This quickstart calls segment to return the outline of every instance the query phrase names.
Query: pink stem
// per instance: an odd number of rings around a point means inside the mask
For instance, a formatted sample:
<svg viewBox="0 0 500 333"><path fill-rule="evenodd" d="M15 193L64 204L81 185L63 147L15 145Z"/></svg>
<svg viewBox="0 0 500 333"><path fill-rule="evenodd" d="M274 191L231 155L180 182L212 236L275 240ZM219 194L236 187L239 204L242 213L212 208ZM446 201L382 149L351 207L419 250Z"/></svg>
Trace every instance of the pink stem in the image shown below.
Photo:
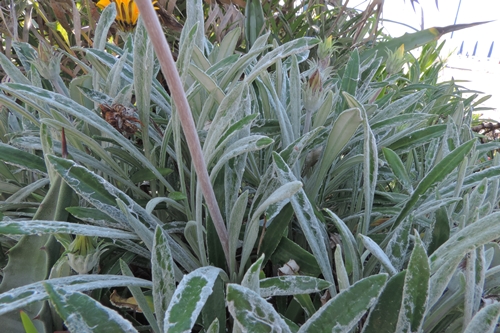
<svg viewBox="0 0 500 333"><path fill-rule="evenodd" d="M179 117L187 142L195 169L205 200L223 249L226 258L226 262L229 263L229 248L228 235L209 177L195 125L190 108L172 55L151 0L136 0L136 2L148 33L160 63L162 71L165 77L178 113Z"/></svg>

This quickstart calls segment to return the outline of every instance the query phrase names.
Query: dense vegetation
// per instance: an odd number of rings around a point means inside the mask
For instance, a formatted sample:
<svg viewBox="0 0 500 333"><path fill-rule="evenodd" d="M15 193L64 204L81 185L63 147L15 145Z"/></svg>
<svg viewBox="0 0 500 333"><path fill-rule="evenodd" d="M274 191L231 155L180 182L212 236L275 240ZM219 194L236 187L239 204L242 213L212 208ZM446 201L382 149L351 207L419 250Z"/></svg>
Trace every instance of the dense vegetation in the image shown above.
<svg viewBox="0 0 500 333"><path fill-rule="evenodd" d="M252 0L246 3L204 5L198 0L189 0L182 4L155 2L156 14L148 1L138 1L141 17L131 1L79 1L56 6L43 2L19 2L3 16L0 98L0 268L0 321L7 332L191 332L494 332L500 313L496 297L500 283L500 211L500 162L497 141L483 143L472 129L472 112L481 103L454 82L438 83L441 47L435 39L459 27L435 28L393 39L379 32L380 7L371 6L359 13L342 1L308 3L307 7ZM157 51L168 45L152 24L158 14L176 61L177 76L166 53ZM422 46L418 58L405 51Z"/></svg>

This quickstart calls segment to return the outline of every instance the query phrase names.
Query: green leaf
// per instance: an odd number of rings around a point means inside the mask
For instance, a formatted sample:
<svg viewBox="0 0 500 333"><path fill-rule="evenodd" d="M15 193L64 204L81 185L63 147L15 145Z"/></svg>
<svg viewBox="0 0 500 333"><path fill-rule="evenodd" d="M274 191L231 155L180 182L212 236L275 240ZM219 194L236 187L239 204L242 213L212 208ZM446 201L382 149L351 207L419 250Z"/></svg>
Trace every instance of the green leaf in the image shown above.
<svg viewBox="0 0 500 333"><path fill-rule="evenodd" d="M495 303L487 305L483 308L474 316L469 324L465 329L463 333L474 333L478 332L487 333L491 333L495 332L500 314L500 303Z"/></svg>
<svg viewBox="0 0 500 333"><path fill-rule="evenodd" d="M159 323L163 323L165 314L176 288L175 277L174 264L170 249L168 245L168 240L160 226L156 226L155 235L152 252L151 260L153 291L153 299L155 308L155 312Z"/></svg>
<svg viewBox="0 0 500 333"><path fill-rule="evenodd" d="M136 172L132 175L130 177L130 181L133 183L138 183L144 181L156 180L156 175L148 169L141 169ZM173 172L173 170L168 168L159 168L157 169L160 174L165 177Z"/></svg>
<svg viewBox="0 0 500 333"><path fill-rule="evenodd" d="M266 27L265 20L262 5L260 0L249 0L246 2L245 13L245 35L247 44L247 49L248 51L260 35L266 30L262 27Z"/></svg>
<svg viewBox="0 0 500 333"><path fill-rule="evenodd" d="M403 292L402 303L397 326L396 331L401 332L420 332L426 311L429 291L429 282L430 274L429 261L424 247L417 232L415 230L415 243L413 251L411 255L406 274Z"/></svg>
<svg viewBox="0 0 500 333"><path fill-rule="evenodd" d="M252 82L268 68L274 64L279 60L285 58L294 54L298 54L307 51L314 46L320 42L320 40L316 38L306 37L302 37L293 40L277 47L263 56L259 60L250 73L245 77L244 82L248 84ZM269 35L265 35L258 38L264 38L266 41ZM257 45L257 42L253 45Z"/></svg>
<svg viewBox="0 0 500 333"><path fill-rule="evenodd" d="M54 107L58 108L79 119L85 122L106 134L117 143L134 158L146 168L152 171L164 186L171 190L171 187L156 169L152 163L133 144L112 126L101 117L92 111L82 106L68 98L59 94L33 86L17 84L6 84L10 93L23 100L35 100L44 102Z"/></svg>
<svg viewBox="0 0 500 333"><path fill-rule="evenodd" d="M367 320L363 328L362 333L392 333L396 332L396 327L401 307L404 283L405 282L406 270L396 274L389 279L384 289L380 295L375 305L370 312Z"/></svg>
<svg viewBox="0 0 500 333"><path fill-rule="evenodd" d="M218 48L217 59L216 57L215 63L222 61L230 56L234 55L237 44L240 36L241 30L239 26L237 26L228 32L224 37Z"/></svg>
<svg viewBox="0 0 500 333"><path fill-rule="evenodd" d="M116 201L121 211L125 216L131 229L136 233L150 251L152 250L154 236L153 231L149 228L142 222L133 215L129 208L121 199L117 198Z"/></svg>
<svg viewBox="0 0 500 333"><path fill-rule="evenodd" d="M115 275L99 274L101 275L78 275L66 277L50 279L50 284L55 287L64 287L65 290L73 292L80 291L86 291L96 289L135 285L141 287L152 288L152 282L141 279ZM41 281L8 290L0 295L0 315L28 306L28 305L48 299L44 286L45 281Z"/></svg>
<svg viewBox="0 0 500 333"><path fill-rule="evenodd" d="M440 125L435 125L426 127L422 129L416 130L411 130L411 132L403 137L393 142L382 141L384 145L388 145L391 150L399 150L400 152L407 151L413 148L427 143L432 139L442 137L445 131L447 126L443 124L438 124Z"/></svg>
<svg viewBox="0 0 500 333"><path fill-rule="evenodd" d="M405 204L399 215L397 217L393 225L395 227L408 215L418 201L425 193L428 189L436 183L443 180L446 177L457 167L472 149L477 140L476 139L472 139L452 151L430 170L428 174L422 179L409 199Z"/></svg>
<svg viewBox="0 0 500 333"><path fill-rule="evenodd" d="M318 333L326 332L347 333L355 326L359 323L359 321L365 313L377 300L386 282L387 278L387 274L378 274L362 279L330 300L324 305L299 329L299 333L311 332Z"/></svg>
<svg viewBox="0 0 500 333"><path fill-rule="evenodd" d="M312 254L305 249L289 239L285 237L282 237L274 252L271 257L273 264L281 265L285 265L291 258L299 265L300 269L300 274L312 276L317 276L322 273L315 258ZM276 221L270 225L273 225Z"/></svg>
<svg viewBox="0 0 500 333"><path fill-rule="evenodd" d="M301 276L286 275L282 276L274 277L260 280L260 293L261 297L266 298L274 296L286 296L302 294L308 294L315 293L330 287L332 284L324 280L308 276Z"/></svg>
<svg viewBox="0 0 500 333"><path fill-rule="evenodd" d="M236 258L236 253L238 245L241 228L247 205L248 201L248 191L244 191L238 198L232 208L230 215L228 229L229 251L229 271L236 273L236 267L237 263Z"/></svg>
<svg viewBox="0 0 500 333"><path fill-rule="evenodd" d="M64 321L66 325L71 332L93 333L124 332L136 333L138 332L129 321L126 320L115 311L100 304L100 303L88 296L79 292L69 291L62 287L53 286L51 283L45 283L45 288L57 312Z"/></svg>
<svg viewBox="0 0 500 333"><path fill-rule="evenodd" d="M432 230L432 239L427 250L429 256L438 248L448 240L450 236L450 223L447 212L445 207L441 207L436 211L435 216L435 221L434 226Z"/></svg>
<svg viewBox="0 0 500 333"><path fill-rule="evenodd" d="M152 85L154 66L154 49L141 16L139 16L138 24L135 29L133 53L134 91L135 89L136 107L139 113L139 118L142 124L141 128L141 132L144 151L147 158L150 158L151 150L149 127L150 121L150 110Z"/></svg>
<svg viewBox="0 0 500 333"><path fill-rule="evenodd" d="M0 160L4 161L10 164L20 166L28 170L37 172L47 173L47 169L44 160L36 155L27 152L13 147L4 143L0 143Z"/></svg>
<svg viewBox="0 0 500 333"><path fill-rule="evenodd" d="M246 225L241 256L239 274L241 277L245 266L245 265L252 252L258 236L259 226L259 220L262 214L272 205L288 199L301 190L302 184L298 181L290 181L285 183L277 189L263 202L259 206L253 213L250 221Z"/></svg>
<svg viewBox="0 0 500 333"><path fill-rule="evenodd" d="M330 132L321 158L318 162L315 171L306 185L306 191L310 197L315 197L324 181L328 171L331 167L334 161L352 137L363 120L361 115L361 111L357 108L344 111L337 118Z"/></svg>
<svg viewBox="0 0 500 333"><path fill-rule="evenodd" d="M1 66L4 72L10 79L13 82L25 84L31 84L31 82L23 75L21 71L14 63L11 59L7 58L4 53L0 53L0 68Z"/></svg>
<svg viewBox="0 0 500 333"><path fill-rule="evenodd" d="M481 24L488 23L486 22L476 22L478 23L452 25L444 27L434 27L412 33L407 33L400 37L390 39L389 41L377 43L374 48L364 50L361 54L361 61L374 57L376 55L381 56L385 59L387 59L387 49L393 51L397 49L402 45L404 45L405 50L409 51L421 46L423 46L433 41L438 39L445 34L451 32Z"/></svg>
<svg viewBox="0 0 500 333"><path fill-rule="evenodd" d="M358 250L358 245L352 233L344 222L334 213L328 209L325 210L332 220L343 239L342 246L343 251L345 258L345 264L346 270L348 274L352 274L352 283L358 281L362 276L362 271L360 257Z"/></svg>
<svg viewBox="0 0 500 333"><path fill-rule="evenodd" d="M21 310L20 313L21 319L25 332L26 333L38 333L38 331L29 317L25 312Z"/></svg>
<svg viewBox="0 0 500 333"><path fill-rule="evenodd" d="M430 262L431 274L429 298L429 307L435 304L447 286L455 271L458 265L465 255L467 253L474 250L478 247L500 237L500 225L498 221L500 218L500 212L495 212L481 219L459 231L452 236L429 257Z"/></svg>
<svg viewBox="0 0 500 333"><path fill-rule="evenodd" d="M392 265L398 271L402 268L406 260L406 256L410 238L410 233L414 218L410 217L406 219L396 228L387 245L385 252L389 258Z"/></svg>
<svg viewBox="0 0 500 333"><path fill-rule="evenodd" d="M381 264L387 271L391 276L396 274L398 271L395 269L386 253L382 250L378 244L370 238L359 233L357 237L361 239L363 244L368 251L375 257L379 260Z"/></svg>
<svg viewBox="0 0 500 333"><path fill-rule="evenodd" d="M365 137L363 148L364 155L363 162L363 187L365 207L364 217L359 229L358 232L362 234L368 234L369 228L371 221L371 215L373 204L373 200L377 183L378 173L378 151L375 137L370 127L368 120L368 116L363 108L363 121L364 139Z"/></svg>
<svg viewBox="0 0 500 333"><path fill-rule="evenodd" d="M298 138L300 137L301 120L300 119L302 114L301 87L301 83L299 66L296 55L293 55L289 58L291 59L290 76L290 102L287 108L290 116L290 122L292 127L293 137ZM317 125L316 118L314 123L315 127L321 126L324 124ZM329 93L327 99L331 96ZM332 110L330 108L329 112Z"/></svg>
<svg viewBox="0 0 500 333"><path fill-rule="evenodd" d="M341 90L347 93L352 96L356 96L356 92L358 84L360 77L360 60L358 50L356 47L351 53L351 55L347 63L346 67L341 83ZM344 101L343 106L341 111L345 110L348 106L347 101Z"/></svg>
<svg viewBox="0 0 500 333"><path fill-rule="evenodd" d="M215 318L214 320L207 329L206 332L209 333L219 333L219 323L218 318Z"/></svg>
<svg viewBox="0 0 500 333"><path fill-rule="evenodd" d="M116 200L119 199L126 203L133 212L139 215L142 219L149 227L154 228L157 224L157 220L147 213L146 210L136 203L133 199L98 175L70 160L60 158L49 154L47 158L53 167L76 192L101 211L105 213L126 228L130 230L131 228L124 213L123 214L117 206Z"/></svg>
<svg viewBox="0 0 500 333"><path fill-rule="evenodd" d="M399 156L392 150L388 148L382 148L382 151L387 162L392 171L393 171L394 175L401 184L405 190L409 193L413 192L412 182Z"/></svg>
<svg viewBox="0 0 500 333"><path fill-rule="evenodd" d="M138 238L135 234L117 229L97 226L58 221L30 220L32 221L5 221L0 224L0 234L13 235L31 235L54 234L58 233L65 234L71 234L89 236L97 236L102 238L119 239L132 239L137 240Z"/></svg>
<svg viewBox="0 0 500 333"><path fill-rule="evenodd" d="M293 207L298 221L310 247L326 280L334 285L334 280L325 242L326 231L320 223L315 215L313 207L306 194L302 188L289 199ZM295 177L280 155L274 152L273 155L273 165L278 175L279 181L284 185L297 181ZM337 294L333 285L329 290L332 295Z"/></svg>
<svg viewBox="0 0 500 333"><path fill-rule="evenodd" d="M205 37L205 33L204 24L200 24L200 22L204 22L204 14L202 2L201 0L187 0L185 5L187 18L184 25L181 36L181 45L184 39L184 35L186 35L192 30L194 26L198 26L197 30L196 41L196 45L200 50L204 50Z"/></svg>
<svg viewBox="0 0 500 333"><path fill-rule="evenodd" d="M258 294L260 292L260 288L259 284L261 267L264 259L264 255L265 254L261 255L259 259L252 264L245 274L242 280L241 284L242 286L254 291Z"/></svg>
<svg viewBox="0 0 500 333"><path fill-rule="evenodd" d="M245 287L234 284L228 284L227 289L227 302L229 311L235 320L235 325L240 328L242 332L263 332L292 333L284 320L280 316L273 307L255 292Z"/></svg>
<svg viewBox="0 0 500 333"><path fill-rule="evenodd" d="M213 333L226 333L226 325L219 325L218 323L226 323L226 311L227 313L225 298L225 283L219 274L214 285L212 294L208 298L202 311L202 320L204 327L208 326L210 323L210 327L216 326L213 323L217 321L217 331ZM211 330L207 329L207 333Z"/></svg>
<svg viewBox="0 0 500 333"><path fill-rule="evenodd" d="M94 39L93 47L100 50L104 50L106 44L108 31L110 27L113 23L117 14L116 7L115 3L110 3L103 11L100 16L99 23L96 27Z"/></svg>
<svg viewBox="0 0 500 333"><path fill-rule="evenodd" d="M157 322L152 310L149 305L140 287L134 286L128 286L129 290L131 291L132 295L137 302L137 304L142 311L147 320L150 325L152 330L156 333L161 333ZM126 263L121 259L119 261L122 274L125 276L133 277L134 276L132 272Z"/></svg>
<svg viewBox="0 0 500 333"><path fill-rule="evenodd" d="M51 235L25 235L18 241L16 245L10 248L8 256L9 260L7 265L3 269L3 277L0 286L0 293L7 294L18 288L40 281L46 278L49 273L53 263L52 256L58 256L60 250ZM54 177L48 192L32 218L36 220L66 220L68 215L65 209L69 204L73 198L73 194L67 185L62 181L61 177ZM17 313L11 313L2 318L0 322L6 322L2 329L15 332L19 330L21 326ZM40 304L33 304L23 309L32 317L36 316L42 306ZM40 322L35 322L35 326L40 327ZM15 310L18 308L12 307L9 311Z"/></svg>
<svg viewBox="0 0 500 333"><path fill-rule="evenodd" d="M165 315L163 329L164 332L191 332L197 318L209 296L212 294L214 284L221 270L214 267L201 267L190 273L183 278L179 284L173 296Z"/></svg>
<svg viewBox="0 0 500 333"><path fill-rule="evenodd" d="M334 257L335 263L335 268L337 275L337 279L339 287L340 292L346 289L350 286L350 282L349 279L344 263L342 256L342 247L338 245L337 245L335 249Z"/></svg>
<svg viewBox="0 0 500 333"><path fill-rule="evenodd" d="M196 22L189 30L185 27L181 35L178 57L176 61L176 66L180 76L182 84L185 84L188 72L191 66L191 60L196 41L198 29L200 26L199 22ZM201 45L197 45L202 49Z"/></svg>

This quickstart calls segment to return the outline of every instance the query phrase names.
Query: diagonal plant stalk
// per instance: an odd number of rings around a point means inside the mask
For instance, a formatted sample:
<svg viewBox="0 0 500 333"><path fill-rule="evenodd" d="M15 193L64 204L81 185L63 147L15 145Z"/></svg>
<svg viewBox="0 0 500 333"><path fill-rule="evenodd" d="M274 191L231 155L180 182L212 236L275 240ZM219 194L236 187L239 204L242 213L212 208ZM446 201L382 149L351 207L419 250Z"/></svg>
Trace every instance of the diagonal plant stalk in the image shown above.
<svg viewBox="0 0 500 333"><path fill-rule="evenodd" d="M194 122L190 108L174 61L171 52L152 4L151 0L140 0L136 2L158 58L161 68L171 92L172 97L177 109L181 123L192 158L198 179L217 233L223 248L227 263L229 263L229 252L228 233L221 214L209 176Z"/></svg>

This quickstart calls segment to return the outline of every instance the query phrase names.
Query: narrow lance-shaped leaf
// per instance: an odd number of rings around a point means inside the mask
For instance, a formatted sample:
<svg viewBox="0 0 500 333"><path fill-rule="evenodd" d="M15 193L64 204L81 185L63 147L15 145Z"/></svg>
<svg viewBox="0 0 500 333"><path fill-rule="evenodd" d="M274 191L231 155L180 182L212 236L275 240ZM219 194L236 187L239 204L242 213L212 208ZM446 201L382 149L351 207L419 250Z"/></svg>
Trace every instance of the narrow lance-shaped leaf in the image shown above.
<svg viewBox="0 0 500 333"><path fill-rule="evenodd" d="M315 332L323 332L348 333L359 321L365 313L377 300L386 282L387 278L387 274L378 274L362 279L344 291L333 298L324 305L299 329L298 333Z"/></svg>
<svg viewBox="0 0 500 333"><path fill-rule="evenodd" d="M334 255L335 264L335 268L337 273L337 279L339 286L339 290L340 292L346 289L350 286L350 284L347 272L344 263L342 256L342 249L343 248L338 245L337 246Z"/></svg>
<svg viewBox="0 0 500 333"><path fill-rule="evenodd" d="M213 286L221 270L214 267L201 267L190 273L183 278L179 284L174 294L164 317L163 332L191 332L192 329L206 301L213 291Z"/></svg>
<svg viewBox="0 0 500 333"><path fill-rule="evenodd" d="M397 179L408 193L411 193L413 190L412 182L399 156L392 150L388 148L382 148L382 151L387 162L394 174Z"/></svg>
<svg viewBox="0 0 500 333"><path fill-rule="evenodd" d="M174 264L169 246L167 237L165 236L161 227L157 226L155 231L155 235L152 252L151 260L153 289L153 298L156 315L159 323L163 323L165 313L171 300L176 288Z"/></svg>
<svg viewBox="0 0 500 333"><path fill-rule="evenodd" d="M347 93L352 96L356 96L356 92L358 84L360 72L360 60L359 55L357 47L351 54L351 56L347 63L341 83L341 90ZM345 99L341 111L345 110L349 106Z"/></svg>
<svg viewBox="0 0 500 333"><path fill-rule="evenodd" d="M387 57L387 49L394 51L404 44L405 50L409 51L415 48L425 45L432 41L437 40L447 33L471 27L482 24L489 23L487 22L476 22L477 23L451 25L444 27L434 27L413 33L409 34L407 33L400 37L394 38L387 42L377 43L376 47L363 51L360 56L361 61L371 58L376 54L383 57L385 61Z"/></svg>
<svg viewBox="0 0 500 333"><path fill-rule="evenodd" d="M129 321L126 320L115 311L102 305L97 301L86 295L78 292L68 291L64 288L54 286L49 283L45 283L45 287L50 298L51 302L54 306L57 312L63 319L70 332L95 333L115 332L134 333L138 332Z"/></svg>
<svg viewBox="0 0 500 333"><path fill-rule="evenodd" d="M374 198L378 175L378 152L375 137L370 127L368 120L368 116L363 107L363 122L364 136L365 138L363 148L364 153L363 164L363 184L365 207L365 212L362 224L359 232L363 234L368 234L369 227L371 222L371 215L373 204L373 198Z"/></svg>
<svg viewBox="0 0 500 333"><path fill-rule="evenodd" d="M415 243L413 251L411 255L406 274L401 308L396 331L405 332L409 331L414 332L419 332L422 326L428 300L429 286L430 271L428 258L424 247L417 232L415 230Z"/></svg>
<svg viewBox="0 0 500 333"><path fill-rule="evenodd" d="M500 212L495 212L479 220L454 234L449 240L442 245L429 257L431 272L429 299L429 307L431 307L439 298L447 286L457 267L460 262L466 254L480 246L500 237L500 224L497 222L500 217Z"/></svg>
<svg viewBox="0 0 500 333"><path fill-rule="evenodd" d="M133 298L137 301L137 304L142 311L147 320L150 325L153 332L157 333L161 332L156 319L154 315L153 310L150 306L140 287L134 286L129 286L128 288L132 294ZM125 276L133 277L133 273L125 262L121 258L119 261L122 274Z"/></svg>
<svg viewBox="0 0 500 333"><path fill-rule="evenodd" d="M481 309L472 319L471 321L464 331L464 333L474 333L478 332L491 333L495 332L500 314L500 303L493 303L495 304L490 304Z"/></svg>
<svg viewBox="0 0 500 333"><path fill-rule="evenodd" d="M16 148L12 146L2 143L0 143L0 160L4 161L10 164L17 165L32 171L43 173L47 173L47 169L44 160L38 156Z"/></svg>
<svg viewBox="0 0 500 333"><path fill-rule="evenodd" d="M77 164L73 161L60 158L49 154L48 159L55 169L72 188L86 200L92 204L98 209L105 213L119 222L128 229L131 227L125 222L127 220L124 214L117 208L116 199L119 198L143 218L149 226L156 226L157 222L139 205L127 195L101 177L90 171L84 167Z"/></svg>
<svg viewBox="0 0 500 333"><path fill-rule="evenodd" d="M104 275L78 275L60 278L55 278L50 280L51 285L64 287L66 291L86 291L101 288L110 288L114 287L136 285L140 287L153 288L150 281L123 276L113 275ZM43 285L44 281L42 281L12 289L7 292L0 294L0 315L25 307L30 304L41 301L46 300L48 297Z"/></svg>
<svg viewBox="0 0 500 333"><path fill-rule="evenodd" d="M394 231L386 247L385 252L390 260L395 269L399 271L403 266L406 259L406 255L409 244L410 236L410 231L413 223L413 218L410 216L401 223Z"/></svg>
<svg viewBox="0 0 500 333"><path fill-rule="evenodd" d="M321 158L318 162L314 174L306 185L306 191L311 197L316 196L322 183L323 183L326 175L328 171L331 167L335 159L352 137L362 121L361 111L357 108L347 110L341 113L336 120L330 132Z"/></svg>
<svg viewBox="0 0 500 333"><path fill-rule="evenodd" d="M473 139L458 147L449 154L438 163L434 167L420 182L412 194L410 198L405 204L399 215L397 217L393 225L395 227L408 215L420 198L428 189L436 183L442 180L452 172L461 162L464 158L471 150L477 140Z"/></svg>
<svg viewBox="0 0 500 333"><path fill-rule="evenodd" d="M352 281L353 283L359 280L362 276L362 272L360 257L358 250L358 246L355 238L352 233L344 222L334 213L328 209L324 209L330 217L331 217L332 221L341 234L343 241L342 245L343 251L345 258L345 262L346 270L348 274L352 274Z"/></svg>
<svg viewBox="0 0 500 333"><path fill-rule="evenodd" d="M227 289L227 297L228 309L235 320L235 324L239 327L241 332L262 332L291 333L289 327L272 306L255 292L245 287L234 284L228 284Z"/></svg>
<svg viewBox="0 0 500 333"><path fill-rule="evenodd" d="M113 127L107 123L104 119L95 113L72 100L59 94L33 86L18 84L6 84L7 90L12 94L23 100L35 99L46 103L54 107L59 108L78 119L80 119L90 125L95 127L103 133L105 133L119 144L133 157L153 172L159 181L165 186L170 189L171 187L153 165L132 143Z"/></svg>
<svg viewBox="0 0 500 333"><path fill-rule="evenodd" d="M330 287L332 284L324 280L308 276L284 275L285 276L273 277L260 280L260 293L261 297L265 298L273 296L286 296L304 294L309 294L319 292Z"/></svg>
<svg viewBox="0 0 500 333"><path fill-rule="evenodd" d="M229 266L230 272L234 272L236 275L237 264L236 255L239 239L242 224L245 213L248 197L248 190L240 195L237 199L231 210L228 229L229 247Z"/></svg>
<svg viewBox="0 0 500 333"><path fill-rule="evenodd" d="M154 55L153 48L141 17L139 15L139 20L135 30L134 42L134 46L133 50L134 54L133 61L134 81L134 85L136 100L136 106L138 110L140 120L142 124L141 128L142 140L146 157L150 158L149 121L150 117L150 98L152 87L154 64Z"/></svg>
<svg viewBox="0 0 500 333"><path fill-rule="evenodd" d="M258 293L259 293L260 289L259 283L260 277L260 273L261 267L265 256L263 253L258 260L250 266L250 267L245 274L242 280L241 284L242 286L250 289Z"/></svg>
<svg viewBox="0 0 500 333"><path fill-rule="evenodd" d="M334 280L325 242L325 231L316 217L312 206L303 189L301 189L289 199L294 209L298 221L312 251L326 280L334 285ZM286 184L297 180L289 168L279 154L273 153L274 166L281 184ZM336 291L333 286L329 288L331 295L335 295Z"/></svg>
<svg viewBox="0 0 500 333"><path fill-rule="evenodd" d="M13 235L30 235L53 234L57 233L66 234L72 234L88 236L97 236L102 238L119 239L132 239L136 240L139 238L135 234L122 230L104 227L66 222L58 221L48 221L32 220L30 221L7 221L0 223L0 234Z"/></svg>
<svg viewBox="0 0 500 333"><path fill-rule="evenodd" d="M247 261L251 254L258 236L259 224L259 217L265 212L267 208L276 203L288 199L300 190L302 186L301 182L295 181L286 182L286 183L275 191L262 203L259 206L253 214L251 220L247 223L243 243L243 245L240 263L239 275L242 276Z"/></svg>
<svg viewBox="0 0 500 333"><path fill-rule="evenodd" d="M406 272L406 270L396 274L389 279L384 289L380 295L375 305L370 312L367 320L363 328L362 333L392 333L396 332L396 327L401 309L402 298Z"/></svg>
<svg viewBox="0 0 500 333"><path fill-rule="evenodd" d="M358 237L362 240L363 244L368 251L370 251L374 257L376 257L384 267L390 275L393 275L397 273L397 271L392 264L390 260L385 253L376 242L375 242L370 238L359 233Z"/></svg>

